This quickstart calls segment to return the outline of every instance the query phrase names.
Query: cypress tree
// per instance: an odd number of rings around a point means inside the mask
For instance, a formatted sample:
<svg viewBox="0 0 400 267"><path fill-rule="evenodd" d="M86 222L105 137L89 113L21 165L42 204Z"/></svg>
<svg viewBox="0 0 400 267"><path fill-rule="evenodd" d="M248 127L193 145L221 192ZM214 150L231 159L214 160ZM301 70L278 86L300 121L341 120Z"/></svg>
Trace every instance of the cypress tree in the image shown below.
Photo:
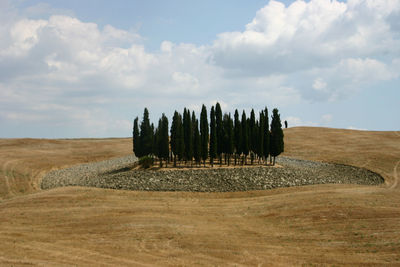
<svg viewBox="0 0 400 267"><path fill-rule="evenodd" d="M182 160L184 156L185 147L184 140L184 132L182 119L182 115L178 113L177 123L176 130L176 151L179 161L183 161Z"/></svg>
<svg viewBox="0 0 400 267"><path fill-rule="evenodd" d="M193 153L193 138L192 123L191 119L190 110L189 110L185 108L184 110L183 119L183 125L184 137L185 151L184 155L185 161L192 161Z"/></svg>
<svg viewBox="0 0 400 267"><path fill-rule="evenodd" d="M168 119L163 113L162 120L162 124L163 128L162 135L162 157L166 160L166 164L168 164L169 154L170 151L169 146L169 137L168 133L169 123Z"/></svg>
<svg viewBox="0 0 400 267"><path fill-rule="evenodd" d="M230 115L226 114L225 113L223 121L224 131L224 152L225 154L228 158L228 167L230 164L230 159L233 153L234 149L234 141L233 122L230 113L228 114Z"/></svg>
<svg viewBox="0 0 400 267"><path fill-rule="evenodd" d="M222 156L224 145L224 140L223 142L224 135L223 131L222 118L222 112L220 104L217 101L215 111L216 122L217 150L217 154L219 158L220 162L220 165L222 165Z"/></svg>
<svg viewBox="0 0 400 267"><path fill-rule="evenodd" d="M265 118L264 113L265 112L261 111L259 117L259 125L258 138L259 142L258 145L258 149L257 154L259 158L259 160L263 158L264 154L264 143L265 135L264 137L265 125Z"/></svg>
<svg viewBox="0 0 400 267"><path fill-rule="evenodd" d="M268 157L270 153L270 137L269 122L268 111L267 107L265 107L264 112L264 140L263 157L264 155L266 162L268 159Z"/></svg>
<svg viewBox="0 0 400 267"><path fill-rule="evenodd" d="M237 163L237 156L241 154L242 133L242 130L240 122L238 110L236 108L234 115L234 144L235 162L235 166Z"/></svg>
<svg viewBox="0 0 400 267"><path fill-rule="evenodd" d="M138 123L138 117L136 117L134 121L133 132L133 151L136 157L138 157L138 158L142 156L140 152L140 135Z"/></svg>
<svg viewBox="0 0 400 267"><path fill-rule="evenodd" d="M160 161L160 167L162 167L162 160L166 160L166 167L169 156L169 147L168 124L168 120L164 113L163 112L161 119L159 120L159 124L156 133L157 155Z"/></svg>
<svg viewBox="0 0 400 267"><path fill-rule="evenodd" d="M210 162L210 163L213 168L213 161L217 154L217 142L216 131L216 127L215 110L213 105L210 112L210 150L209 148Z"/></svg>
<svg viewBox="0 0 400 267"><path fill-rule="evenodd" d="M162 166L162 151L161 144L162 140L161 139L162 123L162 119L160 118L158 122L158 126L155 130L154 135L154 141L153 152L155 156L159 159L160 163L159 163L161 168Z"/></svg>
<svg viewBox="0 0 400 267"><path fill-rule="evenodd" d="M245 112L243 109L241 124L242 128L242 152L244 156L244 163L245 165L247 160L247 156L249 153L249 143L248 138L249 140L248 131L248 125Z"/></svg>
<svg viewBox="0 0 400 267"><path fill-rule="evenodd" d="M200 164L201 162L201 143L199 130L198 125L199 124L197 119L194 119L193 128L194 135L193 137L194 143L193 150L194 157L196 164ZM195 118L194 112L192 118Z"/></svg>
<svg viewBox="0 0 400 267"><path fill-rule="evenodd" d="M249 126L249 147L251 158L251 163L253 166L254 157L255 151L256 153L257 143L257 133L256 126L254 109L251 110L251 111L249 123L248 128Z"/></svg>
<svg viewBox="0 0 400 267"><path fill-rule="evenodd" d="M147 109L145 107L143 116L143 120L140 126L140 143L139 147L140 147L141 156L149 155L152 154L153 150L153 136L154 134L151 127L149 117L149 113Z"/></svg>
<svg viewBox="0 0 400 267"><path fill-rule="evenodd" d="M270 153L273 158L273 165L275 165L275 158L284 151L284 142L283 138L284 138L280 116L278 109L274 108L272 117L271 126L271 130L270 149Z"/></svg>
<svg viewBox="0 0 400 267"><path fill-rule="evenodd" d="M205 105L203 105L202 108L200 118L200 125L201 145L201 155L203 162L203 163L205 167L205 162L208 157L208 153L209 135L209 129L207 115L207 111Z"/></svg>
<svg viewBox="0 0 400 267"><path fill-rule="evenodd" d="M171 137L170 142L171 146L171 150L173 154L174 167L176 167L176 160L178 153L178 139L177 141L178 135L178 127L179 113L176 111L175 110L173 117L170 132Z"/></svg>
<svg viewBox="0 0 400 267"><path fill-rule="evenodd" d="M152 122L150 127L151 129L150 133L151 139L151 149L152 153L150 154L156 155L157 147L156 148L157 144L155 138L155 128L153 123Z"/></svg>

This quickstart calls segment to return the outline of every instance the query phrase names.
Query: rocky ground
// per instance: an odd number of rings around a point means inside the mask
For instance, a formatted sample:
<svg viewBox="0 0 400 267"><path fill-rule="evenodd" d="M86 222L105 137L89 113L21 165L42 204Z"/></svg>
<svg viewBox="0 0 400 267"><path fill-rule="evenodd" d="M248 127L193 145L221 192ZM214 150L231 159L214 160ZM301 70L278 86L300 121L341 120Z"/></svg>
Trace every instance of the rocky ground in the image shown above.
<svg viewBox="0 0 400 267"><path fill-rule="evenodd" d="M273 188L305 185L334 183L353 184L376 185L385 182L381 176L371 171L350 166L292 159L285 157L277 157L277 162L283 168L276 168L264 166L248 168L222 168L216 167L212 168L179 170L164 170L160 171L132 169L138 160L134 155L100 162L74 166L69 168L50 172L43 179L41 185L42 189L66 186L83 186L115 189L161 191L223 192L272 189Z"/></svg>

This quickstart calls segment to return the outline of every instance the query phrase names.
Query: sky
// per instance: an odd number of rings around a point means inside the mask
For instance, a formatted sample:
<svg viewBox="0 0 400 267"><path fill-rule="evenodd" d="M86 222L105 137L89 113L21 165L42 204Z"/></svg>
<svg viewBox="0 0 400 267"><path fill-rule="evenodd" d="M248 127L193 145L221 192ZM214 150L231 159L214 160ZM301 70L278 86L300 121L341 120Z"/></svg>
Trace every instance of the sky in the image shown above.
<svg viewBox="0 0 400 267"><path fill-rule="evenodd" d="M182 112L185 106L199 114L203 103L209 110L217 101L221 104L223 112L246 111L278 108L282 119L288 121L289 126L316 126L363 130L400 131L400 0L303 0L252 1L238 0L220 1L150 0L146 1L68 0L37 1L33 0L0 0L0 138L69 138L92 137L128 137L132 135L132 123L136 115L141 119L145 106L149 109L151 119L155 124L164 112L171 120L174 110Z"/></svg>

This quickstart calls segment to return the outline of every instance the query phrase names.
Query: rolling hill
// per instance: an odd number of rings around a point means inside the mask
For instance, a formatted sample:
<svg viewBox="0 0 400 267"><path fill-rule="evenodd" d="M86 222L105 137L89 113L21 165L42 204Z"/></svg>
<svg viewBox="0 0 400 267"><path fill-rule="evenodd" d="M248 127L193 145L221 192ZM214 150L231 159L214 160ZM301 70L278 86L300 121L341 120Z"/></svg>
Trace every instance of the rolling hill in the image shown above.
<svg viewBox="0 0 400 267"><path fill-rule="evenodd" d="M131 139L90 139L68 140L0 139L0 265L139 265L258 265L262 266L313 265L400 265L400 197L399 190L400 134L396 132L375 132L305 127L285 129L285 156L318 161L341 163L366 168L381 174L386 179L383 186L335 185L318 185L277 189L273 190L227 193L147 192L71 187L40 191L38 185L43 174L53 169L125 155L131 153Z"/></svg>

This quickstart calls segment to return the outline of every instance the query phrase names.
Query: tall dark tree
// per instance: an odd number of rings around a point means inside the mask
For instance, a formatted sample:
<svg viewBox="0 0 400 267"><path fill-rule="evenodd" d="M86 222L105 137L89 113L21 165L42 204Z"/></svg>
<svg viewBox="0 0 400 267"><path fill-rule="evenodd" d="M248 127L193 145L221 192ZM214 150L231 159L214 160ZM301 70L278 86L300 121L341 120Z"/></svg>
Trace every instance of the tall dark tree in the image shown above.
<svg viewBox="0 0 400 267"><path fill-rule="evenodd" d="M182 160L184 157L185 146L184 141L184 133L183 124L182 115L178 113L177 123L176 132L176 151L179 161L183 161Z"/></svg>
<svg viewBox="0 0 400 267"><path fill-rule="evenodd" d="M141 156L143 156L152 154L153 150L153 136L154 134L151 127L149 117L149 113L146 107L144 110L143 119L140 126L140 148Z"/></svg>
<svg viewBox="0 0 400 267"><path fill-rule="evenodd" d="M173 154L174 167L176 167L176 160L178 153L177 146L178 148L177 142L178 144L177 135L178 123L179 117L179 113L176 111L175 110L173 117L171 125L170 134L171 135L170 140L171 150Z"/></svg>
<svg viewBox="0 0 400 267"><path fill-rule="evenodd" d="M201 164L201 145L200 134L198 126L198 121L195 116L194 111L192 117L192 122L194 117L194 123L192 124L193 128L193 154L195 161L197 165Z"/></svg>
<svg viewBox="0 0 400 267"><path fill-rule="evenodd" d="M275 165L275 158L284 151L284 136L281 123L280 116L278 109L274 108L272 117L271 126L271 130L270 149L270 153L273 158L273 165Z"/></svg>
<svg viewBox="0 0 400 267"><path fill-rule="evenodd" d="M222 164L222 156L224 145L224 140L223 142L224 137L222 121L222 110L220 105L217 101L215 110L216 122L217 142L217 154L219 158L220 162L221 166Z"/></svg>
<svg viewBox="0 0 400 267"><path fill-rule="evenodd" d="M153 143L152 154L153 154L159 159L160 159L160 167L162 167L162 162L161 157L159 151L160 153L159 147L160 133L161 123L161 119L159 119L158 126L154 131L153 139Z"/></svg>
<svg viewBox="0 0 400 267"><path fill-rule="evenodd" d="M269 122L268 111L267 107L265 107L264 112L264 140L263 157L264 155L266 162L268 159L268 157L270 153L270 137Z"/></svg>
<svg viewBox="0 0 400 267"><path fill-rule="evenodd" d="M203 105L202 108L200 118L200 125L201 145L201 157L203 161L204 166L205 166L205 162L208 157L208 153L209 149L208 147L209 143L209 129L207 115L207 111L205 105Z"/></svg>
<svg viewBox="0 0 400 267"><path fill-rule="evenodd" d="M249 155L249 137L248 124L246 116L245 111L243 110L241 122L242 130L242 152L244 156L244 164L246 164L248 153Z"/></svg>
<svg viewBox="0 0 400 267"><path fill-rule="evenodd" d="M256 125L255 114L254 109L252 109L250 114L249 125L248 124L249 132L249 150L252 152L250 153L251 159L251 164L253 164L254 158L255 153L256 153L258 139L257 141L257 134Z"/></svg>
<svg viewBox="0 0 400 267"><path fill-rule="evenodd" d="M155 128L153 123L152 122L150 127L151 129L151 140L152 140L151 142L152 146L151 144L152 150L151 148L152 153L150 154L157 155L157 152L156 152L158 148L157 147L157 143L155 137Z"/></svg>
<svg viewBox="0 0 400 267"><path fill-rule="evenodd" d="M264 133L265 129L265 120L264 111L261 111L259 116L259 120L258 127L259 125L258 132L258 139L259 141L258 145L257 154L260 160L263 158L264 154L264 141L265 137Z"/></svg>
<svg viewBox="0 0 400 267"><path fill-rule="evenodd" d="M241 155L242 151L241 146L242 148L242 128L240 122L238 110L236 108L234 115L234 144L235 162L235 166L237 163L237 156Z"/></svg>
<svg viewBox="0 0 400 267"><path fill-rule="evenodd" d="M214 159L216 158L217 154L217 140L216 125L215 110L213 105L210 112L210 146L209 150L210 162L211 166L213 166Z"/></svg>
<svg viewBox="0 0 400 267"><path fill-rule="evenodd" d="M158 155L157 155L160 160L160 167L162 167L162 160L165 160L167 165L167 161L169 157L169 147L168 124L168 120L164 113L162 116L160 120L159 119L159 124L157 130L157 139L156 137L157 143L157 151Z"/></svg>
<svg viewBox="0 0 400 267"><path fill-rule="evenodd" d="M137 116L134 120L133 133L133 151L137 158L142 156L140 150L140 135L138 123L138 118Z"/></svg>
<svg viewBox="0 0 400 267"><path fill-rule="evenodd" d="M191 119L190 110L189 110L185 108L184 111L183 118L184 138L185 147L185 151L184 155L185 161L192 161L193 155L193 136L192 123Z"/></svg>
<svg viewBox="0 0 400 267"><path fill-rule="evenodd" d="M224 147L225 159L227 156L228 165L230 165L230 159L233 153L234 149L234 140L233 123L230 112L228 116L228 114L225 114L223 119L224 133Z"/></svg>

